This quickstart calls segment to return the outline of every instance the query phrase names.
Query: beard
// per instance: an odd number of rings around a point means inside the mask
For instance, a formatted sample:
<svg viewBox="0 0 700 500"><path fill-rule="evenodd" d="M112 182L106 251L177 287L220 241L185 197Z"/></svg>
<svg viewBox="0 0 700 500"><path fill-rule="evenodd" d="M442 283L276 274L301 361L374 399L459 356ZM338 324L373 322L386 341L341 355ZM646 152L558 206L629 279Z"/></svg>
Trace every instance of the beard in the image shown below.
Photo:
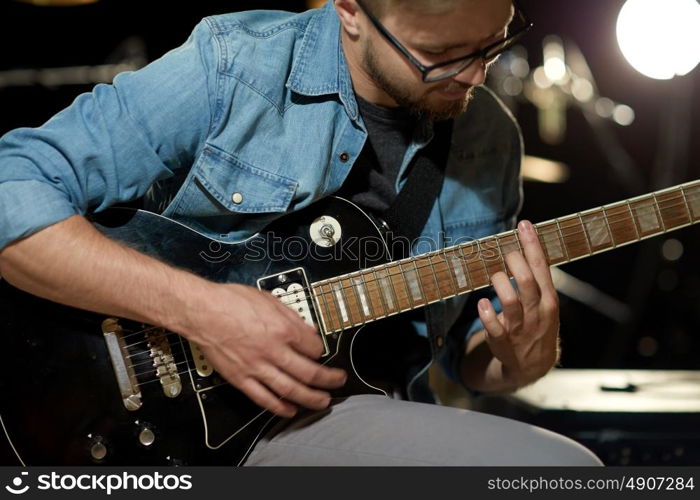
<svg viewBox="0 0 700 500"><path fill-rule="evenodd" d="M465 112L473 96L473 87L469 88L464 98L451 101L447 100L441 103L430 102L429 93L416 97L416 92L402 86L383 71L369 44L364 50L364 64L368 74L378 86L400 106L408 110L414 115L420 117L426 117L432 121L441 121L456 118ZM452 81L453 84L447 87L448 90L464 90L465 86Z"/></svg>

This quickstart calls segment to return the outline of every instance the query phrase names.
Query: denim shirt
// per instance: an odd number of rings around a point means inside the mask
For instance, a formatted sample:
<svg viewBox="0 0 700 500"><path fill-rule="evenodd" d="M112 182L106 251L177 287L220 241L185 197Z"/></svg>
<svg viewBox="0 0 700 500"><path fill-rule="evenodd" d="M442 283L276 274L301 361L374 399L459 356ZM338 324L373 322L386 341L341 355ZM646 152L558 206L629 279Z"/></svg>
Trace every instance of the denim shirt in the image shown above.
<svg viewBox="0 0 700 500"><path fill-rule="evenodd" d="M299 210L340 189L367 139L341 45L339 20L331 1L324 8L299 14L271 11L253 11L205 18L195 29L186 43L139 71L118 75L112 85L98 85L38 129L17 129L0 138L0 248L66 218L145 196L152 208L212 238L230 243L243 240L286 212ZM522 147L519 129L503 105L485 88L479 87L466 113L455 122L444 184L414 251L414 255L512 228L521 202L520 164ZM432 353L452 379L458 380L458 367L466 337L479 328L476 311L464 310L465 296L430 306L427 321L414 324L421 334L430 338ZM414 155L433 138L431 122L422 121L406 153L396 185L398 191L405 180L405 172ZM412 399L427 399L425 366L410 392Z"/></svg>

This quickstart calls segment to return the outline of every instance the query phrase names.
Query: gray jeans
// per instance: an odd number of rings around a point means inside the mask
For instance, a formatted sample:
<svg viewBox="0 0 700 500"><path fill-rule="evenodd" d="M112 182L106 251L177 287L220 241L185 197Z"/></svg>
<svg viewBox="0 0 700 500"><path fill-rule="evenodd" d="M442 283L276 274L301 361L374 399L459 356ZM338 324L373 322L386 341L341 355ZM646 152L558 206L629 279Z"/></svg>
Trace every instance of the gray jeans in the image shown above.
<svg viewBox="0 0 700 500"><path fill-rule="evenodd" d="M598 466L603 464L593 453L581 445L565 437L547 430L512 420L477 412L435 405L410 402L374 395L358 395L340 401L321 412L306 412L276 427L255 446L245 465L410 466Z"/></svg>

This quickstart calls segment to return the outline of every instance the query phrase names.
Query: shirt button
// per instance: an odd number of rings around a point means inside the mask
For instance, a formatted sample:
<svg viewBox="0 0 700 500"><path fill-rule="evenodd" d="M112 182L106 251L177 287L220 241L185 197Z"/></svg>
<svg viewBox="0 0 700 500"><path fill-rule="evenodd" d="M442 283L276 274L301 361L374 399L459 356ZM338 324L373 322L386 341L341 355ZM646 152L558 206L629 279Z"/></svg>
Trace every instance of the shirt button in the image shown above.
<svg viewBox="0 0 700 500"><path fill-rule="evenodd" d="M442 336L438 336L436 339L436 344L438 348L442 348L444 344L444 339Z"/></svg>
<svg viewBox="0 0 700 500"><path fill-rule="evenodd" d="M243 198L242 194L237 192L232 195L232 200L234 204L241 204L243 200Z"/></svg>
<svg viewBox="0 0 700 500"><path fill-rule="evenodd" d="M344 163L348 162L350 158L350 155L346 152L342 152L339 157L340 161Z"/></svg>

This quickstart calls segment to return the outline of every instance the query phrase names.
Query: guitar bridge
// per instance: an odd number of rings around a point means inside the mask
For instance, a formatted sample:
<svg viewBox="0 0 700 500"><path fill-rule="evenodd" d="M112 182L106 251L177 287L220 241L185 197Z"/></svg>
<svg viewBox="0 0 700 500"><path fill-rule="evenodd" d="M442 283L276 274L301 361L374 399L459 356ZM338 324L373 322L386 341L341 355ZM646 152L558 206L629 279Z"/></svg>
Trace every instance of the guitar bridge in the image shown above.
<svg viewBox="0 0 700 500"><path fill-rule="evenodd" d="M161 328L157 328L148 332L147 337L154 368L156 369L156 375L159 379L164 393L166 397L173 398L177 397L181 393L182 387L181 380L178 371L165 331Z"/></svg>
<svg viewBox="0 0 700 500"><path fill-rule="evenodd" d="M126 345L123 339L123 330L116 318L108 318L102 322L102 329L113 369L125 408L130 411L135 411L142 407L142 397L134 370L129 358Z"/></svg>

